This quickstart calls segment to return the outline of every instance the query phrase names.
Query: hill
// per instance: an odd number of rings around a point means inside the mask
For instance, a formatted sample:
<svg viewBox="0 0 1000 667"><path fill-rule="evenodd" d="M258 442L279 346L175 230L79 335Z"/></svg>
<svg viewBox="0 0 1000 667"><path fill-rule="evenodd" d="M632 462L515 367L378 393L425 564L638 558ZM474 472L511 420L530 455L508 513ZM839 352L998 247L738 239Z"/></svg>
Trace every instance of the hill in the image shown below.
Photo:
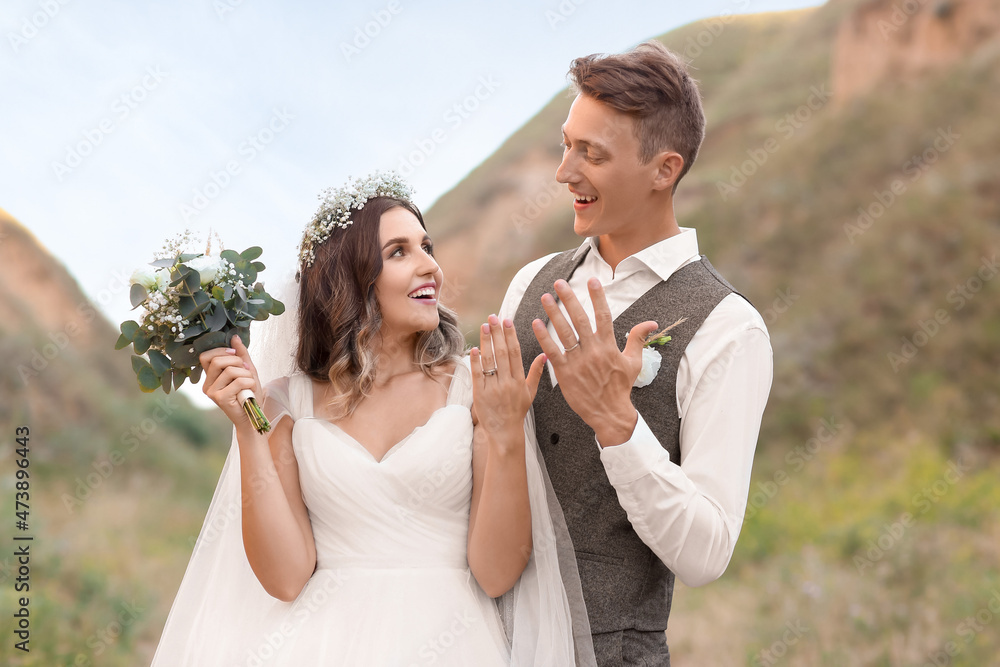
<svg viewBox="0 0 1000 667"><path fill-rule="evenodd" d="M6 639L0 649L0 663L12 665L92 664L133 666L138 654L150 655L185 567L230 443L231 424L217 413L195 409L182 394L141 394L127 354L113 349L119 332L87 297L66 270L24 226L0 209L0 356L5 360L0 373L0 460L3 464L2 504L14 513L16 452L24 443L15 441L15 427L28 427L28 474L26 524L18 536L32 536L30 566L31 654L14 649L14 610L19 609L14 584L20 565L11 546L0 559L0 605L6 612L0 626ZM114 278L107 288L109 298L127 299L128 276ZM3 536L12 538L14 516L4 522Z"/></svg>

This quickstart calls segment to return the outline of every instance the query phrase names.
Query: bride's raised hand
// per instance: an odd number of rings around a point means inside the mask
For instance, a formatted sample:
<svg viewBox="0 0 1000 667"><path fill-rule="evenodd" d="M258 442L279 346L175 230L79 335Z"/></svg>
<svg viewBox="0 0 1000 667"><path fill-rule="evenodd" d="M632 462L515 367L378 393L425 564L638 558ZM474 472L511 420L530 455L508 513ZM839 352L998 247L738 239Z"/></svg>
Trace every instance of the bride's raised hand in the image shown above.
<svg viewBox="0 0 1000 667"><path fill-rule="evenodd" d="M470 351L470 364L473 377L473 403L479 426L484 429L492 441L512 445L524 443L523 421L534 398L546 358L544 354L538 355L533 361L526 378L524 373L520 347L512 321L507 318L501 323L495 315L490 315L488 323L483 324L480 331L480 346Z"/></svg>
<svg viewBox="0 0 1000 667"><path fill-rule="evenodd" d="M238 393L245 389L252 390L260 402L264 395L259 383L257 372L251 360L247 349L238 335L234 334L230 342L231 348L214 348L199 354L199 361L204 371L203 392L220 408L239 430L254 430L252 425L237 397Z"/></svg>

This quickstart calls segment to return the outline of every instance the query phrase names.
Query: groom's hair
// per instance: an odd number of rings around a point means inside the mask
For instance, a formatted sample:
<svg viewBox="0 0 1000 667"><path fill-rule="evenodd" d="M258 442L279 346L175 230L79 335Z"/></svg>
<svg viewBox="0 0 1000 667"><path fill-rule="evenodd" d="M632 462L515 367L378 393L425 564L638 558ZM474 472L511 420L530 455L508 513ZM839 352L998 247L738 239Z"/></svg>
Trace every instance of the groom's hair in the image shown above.
<svg viewBox="0 0 1000 667"><path fill-rule="evenodd" d="M705 120L697 83L689 76L685 63L658 41L650 40L623 54L607 55L595 54L575 59L571 64L569 75L574 93L585 95L633 117L634 132L640 143L640 161L645 165L660 151L673 150L682 156L684 164L674 187L694 163L705 134Z"/></svg>

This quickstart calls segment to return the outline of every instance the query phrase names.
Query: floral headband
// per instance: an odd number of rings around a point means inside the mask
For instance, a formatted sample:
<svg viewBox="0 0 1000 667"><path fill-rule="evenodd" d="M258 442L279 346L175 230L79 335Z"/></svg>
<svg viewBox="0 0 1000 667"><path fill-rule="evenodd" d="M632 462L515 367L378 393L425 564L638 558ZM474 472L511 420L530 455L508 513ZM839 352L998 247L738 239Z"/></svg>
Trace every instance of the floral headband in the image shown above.
<svg viewBox="0 0 1000 667"><path fill-rule="evenodd" d="M350 176L346 185L338 189L330 188L319 194L322 202L313 219L307 226L299 250L299 259L307 266L311 266L315 260L314 249L329 238L335 227L343 229L352 224L351 210L361 210L369 199L385 196L412 201L413 190L395 171L383 172L377 171L363 179L353 180Z"/></svg>

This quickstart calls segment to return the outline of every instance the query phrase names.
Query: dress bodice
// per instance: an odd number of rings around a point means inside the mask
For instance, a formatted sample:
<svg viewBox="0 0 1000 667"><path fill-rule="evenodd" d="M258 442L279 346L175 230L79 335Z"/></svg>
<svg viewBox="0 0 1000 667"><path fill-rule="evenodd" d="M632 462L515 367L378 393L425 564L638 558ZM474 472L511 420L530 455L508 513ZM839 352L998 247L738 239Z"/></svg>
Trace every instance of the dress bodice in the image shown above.
<svg viewBox="0 0 1000 667"><path fill-rule="evenodd" d="M460 363L449 387L447 404L434 412L426 423L417 427L377 461L364 446L333 423L313 416L313 383L304 373L288 377L288 412L294 419L292 438L303 499L309 511L317 552L317 568L368 567L467 567L467 538L472 489L472 427L468 369Z"/></svg>

